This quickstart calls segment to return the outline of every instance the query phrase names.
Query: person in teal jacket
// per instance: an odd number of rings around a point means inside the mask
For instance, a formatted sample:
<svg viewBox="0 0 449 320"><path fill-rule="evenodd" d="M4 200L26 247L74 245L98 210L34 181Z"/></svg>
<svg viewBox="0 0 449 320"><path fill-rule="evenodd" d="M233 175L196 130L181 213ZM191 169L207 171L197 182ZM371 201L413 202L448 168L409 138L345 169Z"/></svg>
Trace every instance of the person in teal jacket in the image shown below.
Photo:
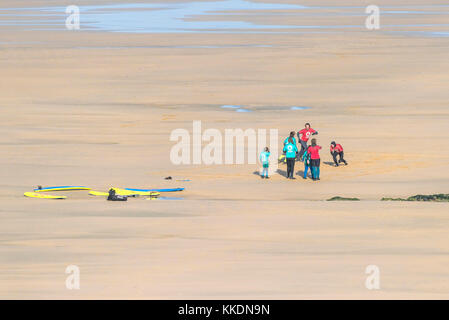
<svg viewBox="0 0 449 320"><path fill-rule="evenodd" d="M292 138L293 140L293 142L296 146L297 142L296 144L295 132L294 131L290 132L289 138L288 136L284 141L284 145L286 145L287 144L289 139Z"/></svg>
<svg viewBox="0 0 449 320"><path fill-rule="evenodd" d="M293 176L294 172L295 160L297 155L298 149L292 137L289 137L287 142L284 146L283 152L287 153L286 154L287 164L287 179L295 179Z"/></svg>
<svg viewBox="0 0 449 320"><path fill-rule="evenodd" d="M270 152L268 147L266 147L262 153L261 153L259 158L262 164L263 168L263 170L261 176L262 180L264 178L269 179L268 172L269 166L269 162Z"/></svg>
<svg viewBox="0 0 449 320"><path fill-rule="evenodd" d="M301 160L304 162L304 172L303 179L307 179L307 178L308 171L310 167L310 169L311 175L312 173L312 169L310 165L310 154L306 151L303 155Z"/></svg>

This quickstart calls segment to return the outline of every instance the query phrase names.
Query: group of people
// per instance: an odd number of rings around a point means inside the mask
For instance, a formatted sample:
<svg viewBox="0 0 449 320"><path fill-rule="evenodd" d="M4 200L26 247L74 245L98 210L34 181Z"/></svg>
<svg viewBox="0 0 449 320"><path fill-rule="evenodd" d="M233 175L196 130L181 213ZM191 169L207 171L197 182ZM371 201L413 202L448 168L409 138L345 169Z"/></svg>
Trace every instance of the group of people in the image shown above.
<svg viewBox="0 0 449 320"><path fill-rule="evenodd" d="M304 163L304 170L303 179L307 179L308 173L310 169L312 179L316 181L320 180L320 167L321 161L319 152L323 148L317 144L317 140L314 138L311 139L311 144L308 146L308 142L311 136L318 135L318 131L314 130L309 123L305 123L305 128L297 132L300 149L298 149L294 131L290 132L289 138L285 138L283 150L284 156L280 156L285 159L287 166L287 179L294 179L294 169L296 160L300 161ZM341 163L348 164L344 158L344 151L342 146L334 141L332 141L330 147L330 151L336 167ZM260 160L263 166L261 177L269 179L268 172L270 151L266 147L260 156Z"/></svg>

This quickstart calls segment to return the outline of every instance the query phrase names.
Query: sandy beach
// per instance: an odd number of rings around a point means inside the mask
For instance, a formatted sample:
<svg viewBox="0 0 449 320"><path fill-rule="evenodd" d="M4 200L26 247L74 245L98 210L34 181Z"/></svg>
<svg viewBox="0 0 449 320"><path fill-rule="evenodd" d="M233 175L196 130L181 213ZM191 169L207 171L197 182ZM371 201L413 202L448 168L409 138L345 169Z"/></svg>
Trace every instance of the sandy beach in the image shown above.
<svg viewBox="0 0 449 320"><path fill-rule="evenodd" d="M417 194L449 193L449 58L449 36L430 36L448 22L449 7L438 7L445 1L432 1L425 10L447 14L388 15L381 21L390 26L398 24L421 25L396 32L358 28L340 30L318 29L286 29L281 32L165 33L139 33L92 30L67 31L61 18L59 30L42 30L16 24L18 18L1 9L65 6L71 1L4 1L0 6L0 24L0 172L0 299L389 299L449 299L449 208L447 203L380 202L381 197L406 197ZM306 121L319 131L318 142L322 147L321 182L301 179L302 163L296 163L296 180L285 179L285 164L267 181L258 176L259 165L174 165L170 159L170 132L179 128L192 131L192 122L201 120L203 129L279 129L279 148L291 130L300 130ZM109 202L81 191L64 193L69 199L58 201L26 198L22 194L38 186L81 185L105 191L110 187L186 187L184 192L166 195L183 199L147 201L139 197L124 203ZM226 19L242 19L253 24L331 26L364 24L364 9L359 16L322 14L322 8L312 8L305 14L299 9L270 10L278 14L243 11ZM348 166L334 167L328 149L332 139L344 144ZM81 271L81 290L66 290L66 266L77 265ZM381 273L381 290L367 290L365 267L377 264ZM365 6L365 1L302 1L303 6ZM358 197L358 202L326 202L333 196ZM223 21L222 15L190 17L194 21ZM239 105L252 112L239 113L222 105ZM420 6L420 1L394 1L394 5ZM95 5L121 3L120 1L95 1ZM393 5L391 1L379 1L379 7ZM290 110L294 106L308 106L307 110ZM272 1L292 5L297 1ZM81 6L93 1L78 1Z"/></svg>

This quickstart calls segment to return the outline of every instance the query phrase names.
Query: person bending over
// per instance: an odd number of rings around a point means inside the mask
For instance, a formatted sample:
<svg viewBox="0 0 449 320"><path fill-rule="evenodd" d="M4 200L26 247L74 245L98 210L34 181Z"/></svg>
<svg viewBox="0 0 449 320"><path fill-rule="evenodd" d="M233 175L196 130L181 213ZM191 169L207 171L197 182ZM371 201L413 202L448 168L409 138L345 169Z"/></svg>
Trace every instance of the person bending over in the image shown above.
<svg viewBox="0 0 449 320"><path fill-rule="evenodd" d="M331 141L330 152L333 157L334 162L337 167L340 165L338 164L343 162L346 166L348 164L344 158L344 151L342 146L334 141L332 143ZM337 156L339 156L339 160L337 162Z"/></svg>
<svg viewBox="0 0 449 320"><path fill-rule="evenodd" d="M297 155L298 149L292 138L290 136L287 143L284 147L283 152L287 153L286 154L287 164L287 179L295 179L293 175L294 175L294 171L295 161Z"/></svg>
<svg viewBox="0 0 449 320"><path fill-rule="evenodd" d="M299 154L299 159L302 159L302 157L304 153L307 149L308 147L307 143L311 135L317 135L318 133L316 130L312 129L310 123L306 123L305 126L305 128L299 131L297 135L298 135L298 138L301 145L301 150Z"/></svg>

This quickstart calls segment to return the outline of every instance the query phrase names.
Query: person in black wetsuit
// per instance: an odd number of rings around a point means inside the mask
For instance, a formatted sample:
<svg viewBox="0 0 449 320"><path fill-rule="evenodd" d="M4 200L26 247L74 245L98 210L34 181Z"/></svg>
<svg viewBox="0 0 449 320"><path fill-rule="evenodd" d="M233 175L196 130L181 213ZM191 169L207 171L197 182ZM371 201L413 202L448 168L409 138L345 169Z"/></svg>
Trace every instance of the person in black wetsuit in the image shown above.
<svg viewBox="0 0 449 320"><path fill-rule="evenodd" d="M112 188L109 190L109 194L107 200L110 201L127 201L127 197L125 196L116 195L116 191Z"/></svg>
<svg viewBox="0 0 449 320"><path fill-rule="evenodd" d="M287 179L295 179L293 175L294 175L294 171L295 161L297 155L298 149L292 137L291 136L288 140L287 144L284 145L284 146L283 152L287 153L286 154L287 164Z"/></svg>

